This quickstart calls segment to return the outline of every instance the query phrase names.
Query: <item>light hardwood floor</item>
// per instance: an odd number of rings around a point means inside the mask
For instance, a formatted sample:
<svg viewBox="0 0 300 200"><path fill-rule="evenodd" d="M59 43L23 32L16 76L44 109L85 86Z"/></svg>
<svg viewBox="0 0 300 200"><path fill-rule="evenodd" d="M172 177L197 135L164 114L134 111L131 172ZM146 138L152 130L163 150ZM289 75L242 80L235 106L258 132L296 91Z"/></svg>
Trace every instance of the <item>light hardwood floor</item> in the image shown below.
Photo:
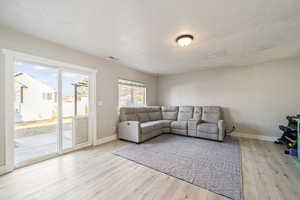
<svg viewBox="0 0 300 200"><path fill-rule="evenodd" d="M111 200L123 199L134 200L139 199L168 200L172 199L211 200L229 199L224 197L177 179L111 154L113 150L127 144L126 142L120 141L115 141L98 147L83 150L56 158L30 166L19 169L9 174L0 177L0 199L3 200L73 200ZM297 161L283 154L283 148L272 143L249 139L240 139L242 152L244 200L266 200L270 199L279 200L300 200L300 166Z"/></svg>

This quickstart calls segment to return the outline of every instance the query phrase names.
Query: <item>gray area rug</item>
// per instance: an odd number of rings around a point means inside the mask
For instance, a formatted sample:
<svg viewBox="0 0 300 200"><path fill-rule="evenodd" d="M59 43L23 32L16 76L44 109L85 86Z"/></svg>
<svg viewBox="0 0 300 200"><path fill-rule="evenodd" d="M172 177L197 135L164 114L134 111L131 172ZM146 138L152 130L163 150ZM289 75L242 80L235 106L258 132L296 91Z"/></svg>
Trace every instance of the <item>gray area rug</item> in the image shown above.
<svg viewBox="0 0 300 200"><path fill-rule="evenodd" d="M226 137L223 143L201 139L168 134L164 134L142 144L130 144L113 152L114 154L136 162L164 173L178 178L200 187L235 200L242 200L242 195L241 161L241 155L240 146L238 140L230 137Z"/></svg>

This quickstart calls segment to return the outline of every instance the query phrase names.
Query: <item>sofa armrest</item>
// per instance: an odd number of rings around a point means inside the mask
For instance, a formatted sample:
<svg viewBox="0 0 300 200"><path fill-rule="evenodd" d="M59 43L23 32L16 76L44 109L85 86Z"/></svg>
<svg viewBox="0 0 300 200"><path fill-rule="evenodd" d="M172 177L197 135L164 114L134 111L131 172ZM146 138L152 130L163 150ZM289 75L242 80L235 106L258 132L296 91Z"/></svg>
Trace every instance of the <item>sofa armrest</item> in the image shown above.
<svg viewBox="0 0 300 200"><path fill-rule="evenodd" d="M188 121L188 130L196 130L197 128L197 126L200 122L200 120L195 119L191 119L189 120Z"/></svg>
<svg viewBox="0 0 300 200"><path fill-rule="evenodd" d="M118 126L118 136L121 140L122 139L130 141L137 143L141 142L141 135L140 126L140 122L136 121L122 121L124 122L120 122Z"/></svg>
<svg viewBox="0 0 300 200"><path fill-rule="evenodd" d="M218 135L218 139L219 141L223 141L223 140L225 136L225 125L224 120L219 120L218 123L218 131L219 131Z"/></svg>

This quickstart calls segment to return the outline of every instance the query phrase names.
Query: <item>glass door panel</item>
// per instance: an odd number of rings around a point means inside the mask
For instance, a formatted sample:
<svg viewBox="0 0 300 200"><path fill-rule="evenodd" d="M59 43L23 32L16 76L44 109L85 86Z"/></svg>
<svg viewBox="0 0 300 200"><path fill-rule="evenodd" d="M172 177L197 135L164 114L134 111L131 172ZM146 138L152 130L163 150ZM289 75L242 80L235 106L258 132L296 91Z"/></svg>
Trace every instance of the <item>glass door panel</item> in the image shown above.
<svg viewBox="0 0 300 200"><path fill-rule="evenodd" d="M76 145L84 143L88 141L88 124L89 102L89 80L88 76L76 73L66 72L62 72L62 140L63 150L69 149L76 146Z"/></svg>
<svg viewBox="0 0 300 200"><path fill-rule="evenodd" d="M89 133L89 76L79 73L67 72L61 69L44 65L27 62L16 61L14 64L14 94L15 98L14 105L15 126L14 141L14 162L15 166L20 166L31 163L38 160L41 160L53 155L65 152L82 144L86 145L90 142Z"/></svg>
<svg viewBox="0 0 300 200"><path fill-rule="evenodd" d="M57 113L58 103L57 95L58 93L58 76L59 72L57 69L30 63L18 61L14 63L14 74L15 96L14 108L15 112L15 131L14 140L15 164L18 165L24 162L40 158L48 155L58 153L58 111Z"/></svg>

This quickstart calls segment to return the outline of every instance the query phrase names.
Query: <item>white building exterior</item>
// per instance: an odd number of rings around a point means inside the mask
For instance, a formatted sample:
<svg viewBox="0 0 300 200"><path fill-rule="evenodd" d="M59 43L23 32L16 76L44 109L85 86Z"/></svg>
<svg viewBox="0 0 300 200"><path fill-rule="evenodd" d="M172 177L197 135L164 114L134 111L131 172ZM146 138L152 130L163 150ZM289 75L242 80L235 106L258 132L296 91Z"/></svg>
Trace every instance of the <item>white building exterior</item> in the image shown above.
<svg viewBox="0 0 300 200"><path fill-rule="evenodd" d="M54 119L57 115L57 92L52 88L37 79L36 79L25 73L15 73L15 90L16 94L15 105L15 121L18 123L23 122L27 122ZM74 96L65 96L63 99L62 112L63 110L63 117L71 117L75 116L74 109L75 105ZM77 116L83 116L87 115L88 111L88 104L89 104L87 96L81 96L77 102Z"/></svg>
<svg viewBox="0 0 300 200"><path fill-rule="evenodd" d="M42 82L32 77L25 73L15 73L15 90L16 94L15 105L15 118L16 122L28 122L33 121L46 120L54 118L56 114L57 104L56 105L57 99L57 94L55 90Z"/></svg>

